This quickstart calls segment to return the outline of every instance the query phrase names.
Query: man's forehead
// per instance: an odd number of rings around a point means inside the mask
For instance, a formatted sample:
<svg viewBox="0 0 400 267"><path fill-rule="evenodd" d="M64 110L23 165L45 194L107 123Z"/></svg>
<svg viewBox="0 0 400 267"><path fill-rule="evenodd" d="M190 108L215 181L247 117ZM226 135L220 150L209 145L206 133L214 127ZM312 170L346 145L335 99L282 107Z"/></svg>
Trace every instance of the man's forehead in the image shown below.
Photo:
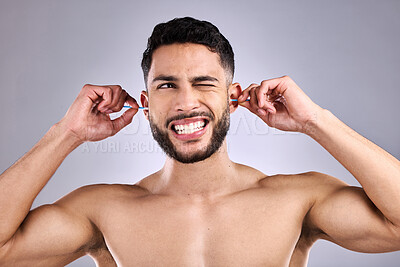
<svg viewBox="0 0 400 267"><path fill-rule="evenodd" d="M153 58L161 55L176 56L174 57L183 56L194 57L198 56L202 56L213 57L217 59L219 59L219 57L217 53L213 52L206 46L201 44L189 43L173 43L175 44L162 45L155 50L154 50L153 54Z"/></svg>
<svg viewBox="0 0 400 267"><path fill-rule="evenodd" d="M153 81L156 77L163 76L173 76L179 78L180 76L184 76L189 79L193 79L194 77L207 76L214 77L217 79L221 79L221 75L225 75L224 70L221 65L219 55L209 50L208 47L198 44L187 43L181 44L163 45L155 50L152 57L152 62L149 73L149 82Z"/></svg>

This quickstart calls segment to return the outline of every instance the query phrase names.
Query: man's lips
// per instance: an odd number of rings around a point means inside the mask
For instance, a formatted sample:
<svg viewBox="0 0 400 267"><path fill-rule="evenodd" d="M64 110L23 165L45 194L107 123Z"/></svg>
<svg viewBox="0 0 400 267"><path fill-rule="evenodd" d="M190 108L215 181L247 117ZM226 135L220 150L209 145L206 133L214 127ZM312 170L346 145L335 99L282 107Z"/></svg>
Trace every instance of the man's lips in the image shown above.
<svg viewBox="0 0 400 267"><path fill-rule="evenodd" d="M195 139L200 137L205 133L209 120L207 117L199 116L198 117L194 117L177 120L171 122L170 130L171 130L176 138L180 140L186 140Z"/></svg>

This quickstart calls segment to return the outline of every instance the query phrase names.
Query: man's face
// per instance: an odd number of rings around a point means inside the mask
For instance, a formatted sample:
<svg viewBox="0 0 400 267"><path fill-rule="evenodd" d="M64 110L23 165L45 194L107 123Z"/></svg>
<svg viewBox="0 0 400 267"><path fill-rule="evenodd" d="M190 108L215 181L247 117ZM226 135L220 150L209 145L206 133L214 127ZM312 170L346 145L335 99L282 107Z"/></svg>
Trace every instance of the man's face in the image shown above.
<svg viewBox="0 0 400 267"><path fill-rule="evenodd" d="M149 112L148 116L153 136L167 155L183 163L191 163L203 160L212 155L222 145L229 127L229 115L228 86L225 72L220 63L218 54L212 52L205 46L197 44L173 44L160 47L153 52L152 63L147 80Z"/></svg>

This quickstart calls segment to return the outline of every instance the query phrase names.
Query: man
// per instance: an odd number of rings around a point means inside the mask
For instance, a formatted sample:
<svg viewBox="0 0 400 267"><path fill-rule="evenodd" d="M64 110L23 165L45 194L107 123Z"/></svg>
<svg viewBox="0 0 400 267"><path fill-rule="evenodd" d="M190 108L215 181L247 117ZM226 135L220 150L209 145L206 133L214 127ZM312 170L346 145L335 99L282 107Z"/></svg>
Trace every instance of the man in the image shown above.
<svg viewBox="0 0 400 267"><path fill-rule="evenodd" d="M234 68L233 52L229 43L212 24L190 18L180 18L156 26L144 54L142 64L147 90L142 92L141 101L155 138L168 156L162 169L133 185L93 185L80 188L51 205L45 205L29 212L32 202L68 154L84 142L101 140L115 134L131 122L139 107L135 100L117 85L103 86L85 85L63 119L52 127L30 151L0 176L0 266L62 266L84 255L89 255L101 266L306 266L310 247L320 237L352 250L366 252L386 252L400 249L400 162L395 158L348 127L327 110L318 106L288 77L265 80L259 84L253 84L242 91L240 84L232 83ZM252 168L232 162L226 152L226 134L229 127L229 113L234 112L238 105L245 107L262 119L267 125L286 131L296 131L309 135L333 155L361 184L362 188L352 187L326 174L311 172L289 175L268 176ZM116 120L110 120L109 114L121 110L125 102L132 107Z"/></svg>

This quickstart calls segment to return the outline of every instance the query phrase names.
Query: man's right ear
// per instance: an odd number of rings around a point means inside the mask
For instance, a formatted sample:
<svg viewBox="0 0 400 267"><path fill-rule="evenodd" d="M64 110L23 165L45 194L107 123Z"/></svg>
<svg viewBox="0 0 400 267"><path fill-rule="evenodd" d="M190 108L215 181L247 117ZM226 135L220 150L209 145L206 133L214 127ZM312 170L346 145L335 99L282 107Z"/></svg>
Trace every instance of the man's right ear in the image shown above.
<svg viewBox="0 0 400 267"><path fill-rule="evenodd" d="M234 83L232 84L231 84L228 90L228 94L230 99L238 99L238 98L242 93L242 89L240 84L238 83ZM230 113L232 113L236 110L238 106L238 102L236 101L229 101Z"/></svg>
<svg viewBox="0 0 400 267"><path fill-rule="evenodd" d="M140 99L142 107L148 108L148 95L147 91L142 90L144 91L141 92ZM143 110L145 116L148 121L148 109L144 109L146 110Z"/></svg>

